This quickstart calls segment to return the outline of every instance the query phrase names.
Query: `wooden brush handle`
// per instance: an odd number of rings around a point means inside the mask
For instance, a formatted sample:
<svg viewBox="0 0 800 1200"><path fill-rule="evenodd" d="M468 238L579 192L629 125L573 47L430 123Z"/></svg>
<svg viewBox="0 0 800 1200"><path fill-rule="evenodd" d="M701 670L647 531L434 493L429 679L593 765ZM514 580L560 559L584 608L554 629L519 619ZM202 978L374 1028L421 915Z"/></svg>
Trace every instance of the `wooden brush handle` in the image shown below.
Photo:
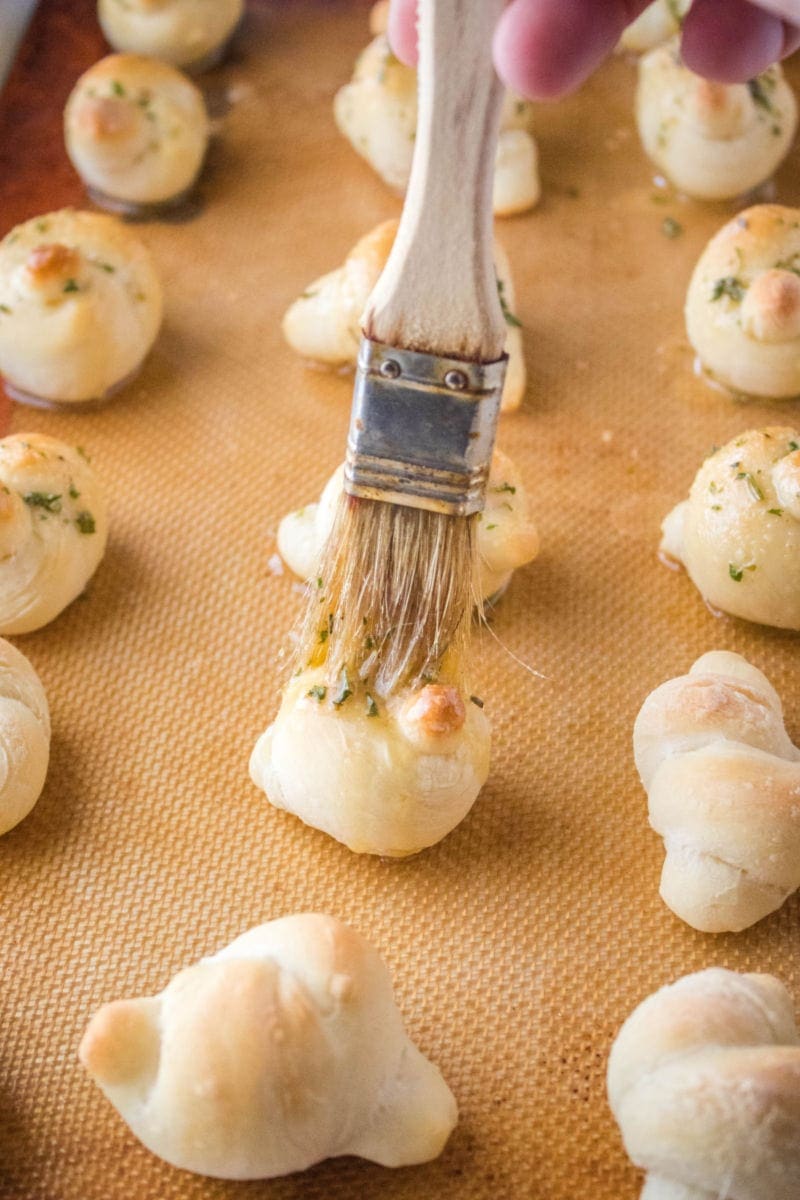
<svg viewBox="0 0 800 1200"><path fill-rule="evenodd" d="M392 346L481 362L500 359L507 330L499 301L492 251L492 189L502 90L492 65L492 36L505 0L419 0L419 116L410 182L396 239L386 266L368 302L364 319L366 336Z"/></svg>

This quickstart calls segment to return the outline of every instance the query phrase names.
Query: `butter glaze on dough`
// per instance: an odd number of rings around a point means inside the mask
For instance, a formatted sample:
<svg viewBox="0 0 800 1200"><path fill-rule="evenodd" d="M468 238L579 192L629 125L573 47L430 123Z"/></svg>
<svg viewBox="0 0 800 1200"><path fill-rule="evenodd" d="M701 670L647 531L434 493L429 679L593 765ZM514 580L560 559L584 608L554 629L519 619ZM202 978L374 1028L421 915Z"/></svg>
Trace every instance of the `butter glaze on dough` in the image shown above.
<svg viewBox="0 0 800 1200"><path fill-rule="evenodd" d="M490 728L486 714L454 685L434 683L408 689L388 699L368 700L360 689L338 706L333 692L325 687L325 667L312 667L290 679L274 722L259 739L250 760L250 776L274 806L294 814L310 826L322 830L356 852L395 857L409 856L439 841L465 817L489 774Z"/></svg>
<svg viewBox="0 0 800 1200"><path fill-rule="evenodd" d="M328 1157L354 1154L392 1168L424 1162L439 1155L458 1118L455 1100L437 1068L425 1058L407 1036L393 996L390 973L375 950L357 933L328 915L300 914L274 920L244 933L218 953L179 973L159 995L108 1003L93 1016L79 1048L80 1061L145 1147L174 1166L212 1177L235 1180L265 1179L300 1171Z"/></svg>

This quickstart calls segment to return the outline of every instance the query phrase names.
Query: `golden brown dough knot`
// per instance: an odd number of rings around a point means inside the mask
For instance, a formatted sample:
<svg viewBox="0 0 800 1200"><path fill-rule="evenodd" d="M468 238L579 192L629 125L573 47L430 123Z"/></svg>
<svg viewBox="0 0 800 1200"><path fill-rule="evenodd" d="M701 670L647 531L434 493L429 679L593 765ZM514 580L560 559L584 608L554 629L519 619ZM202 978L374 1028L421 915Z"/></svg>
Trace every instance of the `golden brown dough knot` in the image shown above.
<svg viewBox="0 0 800 1200"><path fill-rule="evenodd" d="M750 926L779 907L800 885L800 753L786 734L780 699L764 675L740 656L729 652L710 652L696 661L688 674L659 686L645 701L634 725L634 749L637 767L648 795L651 826L664 838L666 855L659 892L669 908L694 928L707 932L737 931Z"/></svg>
<svg viewBox="0 0 800 1200"><path fill-rule="evenodd" d="M406 724L410 726L417 725L424 737L434 737L457 732L464 724L466 712L464 702L458 689L452 685L436 684L428 684L408 701L404 715Z"/></svg>
<svg viewBox="0 0 800 1200"><path fill-rule="evenodd" d="M800 1193L800 1045L790 994L775 977L713 968L683 978L647 998L624 1023L612 1047L608 1071L608 1097L630 1159L648 1173L641 1200L794 1200Z"/></svg>
<svg viewBox="0 0 800 1200"><path fill-rule="evenodd" d="M377 34L357 59L352 80L338 91L334 100L334 116L337 126L354 148L394 190L404 191L409 179L417 126L417 73L396 58L382 29L383 21L380 9L376 15ZM501 115L493 188L493 208L496 215L508 215L528 211L537 203L540 193L537 147L530 130L533 106L518 96L506 92Z"/></svg>

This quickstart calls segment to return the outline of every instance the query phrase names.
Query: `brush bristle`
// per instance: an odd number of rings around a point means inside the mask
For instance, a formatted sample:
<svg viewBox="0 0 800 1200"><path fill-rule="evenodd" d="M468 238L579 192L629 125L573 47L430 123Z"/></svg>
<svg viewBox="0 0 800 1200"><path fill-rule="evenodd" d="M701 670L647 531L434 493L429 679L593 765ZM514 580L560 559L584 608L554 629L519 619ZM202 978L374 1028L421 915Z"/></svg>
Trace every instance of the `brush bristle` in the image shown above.
<svg viewBox="0 0 800 1200"><path fill-rule="evenodd" d="M324 664L332 700L362 684L367 691L385 697L408 685L443 679L459 684L466 653L475 588L476 569L472 518L458 517L343 495L322 559L300 640L299 667Z"/></svg>

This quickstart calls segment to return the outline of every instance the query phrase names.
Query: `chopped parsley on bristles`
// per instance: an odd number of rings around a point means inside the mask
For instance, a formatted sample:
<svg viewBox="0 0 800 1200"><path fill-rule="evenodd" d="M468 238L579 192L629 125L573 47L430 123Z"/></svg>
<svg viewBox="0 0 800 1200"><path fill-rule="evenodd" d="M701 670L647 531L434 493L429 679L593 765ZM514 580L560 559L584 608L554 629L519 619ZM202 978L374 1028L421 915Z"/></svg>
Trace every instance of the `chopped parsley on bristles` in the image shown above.
<svg viewBox="0 0 800 1200"><path fill-rule="evenodd" d="M332 702L334 706L338 708L348 699L352 696L353 690L348 675L346 667L342 667L338 682L338 690L335 696L332 697Z"/></svg>

